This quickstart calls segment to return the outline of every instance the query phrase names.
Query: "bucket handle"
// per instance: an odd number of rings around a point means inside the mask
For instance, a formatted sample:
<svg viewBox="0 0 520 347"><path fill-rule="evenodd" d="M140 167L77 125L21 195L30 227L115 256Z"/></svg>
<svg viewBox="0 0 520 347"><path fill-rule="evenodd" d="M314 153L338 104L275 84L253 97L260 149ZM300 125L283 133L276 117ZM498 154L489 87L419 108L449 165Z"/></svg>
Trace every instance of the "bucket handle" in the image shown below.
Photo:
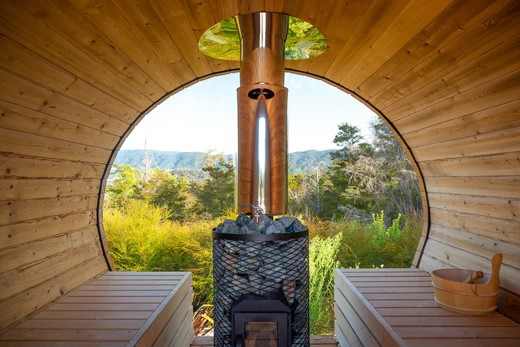
<svg viewBox="0 0 520 347"><path fill-rule="evenodd" d="M499 280L500 270L503 258L503 256L501 253L497 253L492 257L491 262L491 276L487 284L493 288L494 288L498 289L499 285Z"/></svg>

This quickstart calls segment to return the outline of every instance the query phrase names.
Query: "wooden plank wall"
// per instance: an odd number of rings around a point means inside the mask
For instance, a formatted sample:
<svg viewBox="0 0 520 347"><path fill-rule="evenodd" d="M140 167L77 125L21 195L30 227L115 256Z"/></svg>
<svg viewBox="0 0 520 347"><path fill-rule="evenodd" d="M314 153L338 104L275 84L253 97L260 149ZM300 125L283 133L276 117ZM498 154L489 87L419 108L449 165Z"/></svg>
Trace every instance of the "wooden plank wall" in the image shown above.
<svg viewBox="0 0 520 347"><path fill-rule="evenodd" d="M358 94L386 116L407 143L424 177L432 228L419 265L428 270L440 266L485 267L493 252L504 252L503 287L520 294L520 130L519 99L520 85L519 2L515 0L356 0L352 1L194 0L34 0L22 1L0 1L0 259L0 305L9 312L0 319L1 328L107 268L97 237L97 200L100 181L114 148L141 113L170 91L205 76L237 68L237 64L208 59L197 51L198 36L217 20L241 12L262 10L283 11L315 23L328 38L329 50L317 59L287 63L290 69L318 76Z"/></svg>

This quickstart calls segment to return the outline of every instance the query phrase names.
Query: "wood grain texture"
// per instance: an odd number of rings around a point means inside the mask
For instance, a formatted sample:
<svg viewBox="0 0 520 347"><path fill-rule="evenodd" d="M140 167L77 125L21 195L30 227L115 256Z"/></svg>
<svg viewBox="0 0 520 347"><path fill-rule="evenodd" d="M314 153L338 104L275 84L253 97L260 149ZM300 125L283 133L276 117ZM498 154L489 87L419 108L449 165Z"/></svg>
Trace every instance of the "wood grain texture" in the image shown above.
<svg viewBox="0 0 520 347"><path fill-rule="evenodd" d="M142 286L151 285L155 281L148 276L125 272L119 276L103 275L87 281L74 291L61 297L58 301L44 307L27 319L18 324L7 329L0 333L0 346L8 346L17 343L32 343L36 345L61 346L61 342L74 346L89 343L100 346L112 342L121 342L128 346L144 345L149 346L159 337L169 321L167 333L182 331L183 339L188 339L186 321L191 328L192 299L191 273L164 273L164 277L168 279L175 275L176 285L159 297L155 296L143 296L136 302L125 300L117 303L111 302L116 298L126 297L100 296L96 299L105 299L106 302L91 302L91 297L78 295L85 286L97 287L97 283L116 277L132 277ZM125 286L130 290L137 285L130 283ZM146 336L149 341L145 343L137 343ZM79 284L72 278L68 278L72 285ZM155 302L143 302L149 299ZM73 298L69 295L76 292ZM103 293L101 289L96 292ZM73 299L71 303L68 299Z"/></svg>
<svg viewBox="0 0 520 347"><path fill-rule="evenodd" d="M385 329L399 337L401 346L441 345L446 346L503 346L513 346L520 343L520 325L512 320L497 312L482 316L468 315L447 311L434 302L432 292L422 298L410 297L408 290L412 285L421 290L424 284L432 286L429 274L421 270L399 272L395 270L384 271L378 270L366 270L362 272L347 270L336 270L335 297L337 319L336 332L341 345L381 346L388 345L387 341L372 342L370 338L376 336L380 328L366 312L371 312L377 318L385 322ZM362 294L360 289L370 287L381 295L377 298ZM364 300L364 309L353 309L359 299ZM415 281L391 281L397 278L415 278ZM385 288L392 287L392 294L382 291Z"/></svg>
<svg viewBox="0 0 520 347"><path fill-rule="evenodd" d="M25 275L23 282L2 282L0 296L14 301L0 302L9 314L4 322L10 323L45 303L30 292L38 288L47 288L51 278L55 278L52 294L41 296L54 301L60 287L69 289L70 268L85 266L83 281L103 270L104 258L98 243L92 251L98 259L85 259L68 267L56 265L56 272L31 272L31 268L43 269L54 264L55 257L73 244L67 237L98 224L96 208L102 179L114 150L127 135L132 124L151 106L165 95L199 79L237 68L239 64L208 59L197 50L197 40L204 30L221 19L245 12L267 10L285 12L314 23L328 39L329 51L313 60L287 62L286 68L321 78L354 93L386 118L395 128L419 172L424 178L423 205L428 208L422 240L414 259L423 267L446 266L470 267L486 261L492 252L503 252L508 261L502 274L504 289L518 293L520 238L519 233L520 128L519 117L520 69L520 2L514 0L432 1L403 0L363 1L238 0L192 1L53 0L31 2L31 7L20 1L0 1L0 254L18 254L4 266L3 278L16 272ZM133 298L140 293L164 293L154 285L140 291L119 290L106 293L120 293ZM32 301L22 304L17 298L25 292ZM386 294L363 288L367 297ZM428 293L410 292L410 296L418 297Z"/></svg>

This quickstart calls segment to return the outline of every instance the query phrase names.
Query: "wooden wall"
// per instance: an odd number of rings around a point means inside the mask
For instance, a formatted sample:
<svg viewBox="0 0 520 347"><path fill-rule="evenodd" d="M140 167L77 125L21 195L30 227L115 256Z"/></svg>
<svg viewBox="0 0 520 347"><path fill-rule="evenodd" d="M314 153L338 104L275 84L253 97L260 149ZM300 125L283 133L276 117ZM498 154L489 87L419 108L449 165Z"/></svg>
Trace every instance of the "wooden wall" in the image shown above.
<svg viewBox="0 0 520 347"><path fill-rule="evenodd" d="M0 329L107 268L98 237L97 202L101 180L114 148L139 115L167 93L201 77L237 68L237 64L207 59L197 51L198 36L217 20L241 12L267 9L287 12L316 24L329 40L329 52L313 60L288 63L288 68L318 76L354 92L384 114L402 136L424 176L432 225L419 265L428 270L440 266L486 267L491 254L499 250L506 255L502 278L504 288L520 294L520 27L519 2L515 0L358 0L348 1L248 0L6 0L0 2L0 300L3 314L0 318Z"/></svg>

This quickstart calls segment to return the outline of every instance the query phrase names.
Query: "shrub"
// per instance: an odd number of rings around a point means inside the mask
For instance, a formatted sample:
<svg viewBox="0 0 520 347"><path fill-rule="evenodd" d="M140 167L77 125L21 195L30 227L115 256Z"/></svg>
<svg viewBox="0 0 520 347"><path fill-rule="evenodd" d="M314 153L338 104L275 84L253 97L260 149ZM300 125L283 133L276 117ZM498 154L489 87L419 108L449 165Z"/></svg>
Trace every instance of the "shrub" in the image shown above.
<svg viewBox="0 0 520 347"><path fill-rule="evenodd" d="M309 290L309 303L311 330L311 334L318 334L330 332L332 328L333 316L332 311L333 299L334 270L338 267L337 255L340 248L342 236L340 233L335 236L328 238L315 237L310 243L309 256L310 283Z"/></svg>
<svg viewBox="0 0 520 347"><path fill-rule="evenodd" d="M193 282L195 295L194 304L197 309L202 304L212 302L212 276L211 272L212 252L211 230L218 220L206 220L181 224L168 220L169 214L165 209L153 206L141 200L130 201L124 210L106 209L104 213L104 226L109 244L110 253L118 270L127 271L189 271L193 273Z"/></svg>

